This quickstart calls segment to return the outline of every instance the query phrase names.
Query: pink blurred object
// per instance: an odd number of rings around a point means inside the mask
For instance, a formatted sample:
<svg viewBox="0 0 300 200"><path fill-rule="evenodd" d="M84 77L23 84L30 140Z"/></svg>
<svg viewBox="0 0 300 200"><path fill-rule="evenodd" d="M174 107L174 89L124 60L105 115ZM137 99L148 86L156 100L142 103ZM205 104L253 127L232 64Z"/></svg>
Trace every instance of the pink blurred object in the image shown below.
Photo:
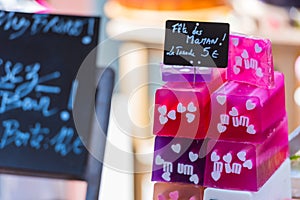
<svg viewBox="0 0 300 200"><path fill-rule="evenodd" d="M154 186L154 193L153 200L202 200L203 198L204 187L187 184L167 183L156 183Z"/></svg>
<svg viewBox="0 0 300 200"><path fill-rule="evenodd" d="M229 189L245 191L258 191L272 175L288 156L288 137L287 118L285 117L281 122L276 124L268 133L264 133L269 136L267 139L261 142L240 142L224 140L210 140L208 143L208 152L211 152L207 155L204 180L204 186L223 189Z"/></svg>
<svg viewBox="0 0 300 200"><path fill-rule="evenodd" d="M166 84L161 88L156 91L155 100L153 135L163 136L166 136L202 139L206 136L207 131L211 116L210 113L211 104L210 99L210 94L212 93L220 86L224 83L225 71L213 70L213 74L212 81L208 82L199 82L195 83L183 82L179 83L175 82L170 82Z"/></svg>
<svg viewBox="0 0 300 200"><path fill-rule="evenodd" d="M265 131L271 127L277 122L281 120L286 114L285 103L285 99L284 78L283 73L275 72L275 84L273 88L267 89L258 87L244 83L240 83L233 81L229 81L224 84L212 94L212 122L209 130L208 137L215 138L238 141L243 141L260 142L266 139L268 135Z"/></svg>
<svg viewBox="0 0 300 200"><path fill-rule="evenodd" d="M246 35L231 34L230 37L229 45L228 72L228 80L231 80L243 82L255 85L260 87L269 88L273 86L274 82L274 72L272 52L272 46L270 40L245 36Z"/></svg>

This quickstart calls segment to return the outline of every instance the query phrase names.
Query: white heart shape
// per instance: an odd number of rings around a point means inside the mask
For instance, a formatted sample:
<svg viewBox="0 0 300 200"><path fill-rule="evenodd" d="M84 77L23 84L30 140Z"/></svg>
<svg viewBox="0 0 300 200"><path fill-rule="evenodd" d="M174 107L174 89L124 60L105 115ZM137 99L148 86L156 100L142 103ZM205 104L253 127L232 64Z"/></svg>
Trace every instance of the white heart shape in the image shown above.
<svg viewBox="0 0 300 200"><path fill-rule="evenodd" d="M254 125L249 125L247 128L247 133L251 134L255 134L256 132L255 127L254 129Z"/></svg>
<svg viewBox="0 0 300 200"><path fill-rule="evenodd" d="M221 105L224 105L226 101L226 96L224 96L218 95L216 98L218 103Z"/></svg>
<svg viewBox="0 0 300 200"><path fill-rule="evenodd" d="M243 53L240 55L245 59L249 58L249 56L247 50L243 50Z"/></svg>
<svg viewBox="0 0 300 200"><path fill-rule="evenodd" d="M240 72L240 68L238 68L235 64L233 67L233 71L235 75L239 74Z"/></svg>
<svg viewBox="0 0 300 200"><path fill-rule="evenodd" d="M246 102L246 109L249 110L253 110L256 106L257 105L250 100L252 99L248 99Z"/></svg>
<svg viewBox="0 0 300 200"><path fill-rule="evenodd" d="M199 178L197 174L192 175L189 179L190 181L191 182L195 184L198 184L199 182Z"/></svg>
<svg viewBox="0 0 300 200"><path fill-rule="evenodd" d="M171 180L170 175L171 175L170 172L166 172L162 174L162 177L164 180L169 182Z"/></svg>
<svg viewBox="0 0 300 200"><path fill-rule="evenodd" d="M229 113L229 115L234 116L238 116L238 112L237 108L233 107L232 108L232 109Z"/></svg>
<svg viewBox="0 0 300 200"><path fill-rule="evenodd" d="M256 71L256 75L261 78L263 77L262 69L261 68L257 68Z"/></svg>
<svg viewBox="0 0 300 200"><path fill-rule="evenodd" d="M237 47L239 43L239 38L232 38L232 40L231 40L234 46Z"/></svg>
<svg viewBox="0 0 300 200"><path fill-rule="evenodd" d="M189 152L189 158L191 162L195 162L198 158L198 154L192 153L194 152Z"/></svg>
<svg viewBox="0 0 300 200"><path fill-rule="evenodd" d="M218 181L220 179L221 175L222 174L218 171L215 171L211 172L211 177L212 177L214 181Z"/></svg>
<svg viewBox="0 0 300 200"><path fill-rule="evenodd" d="M174 120L176 120L176 111L175 110L171 110L168 114L167 116L171 119Z"/></svg>
<svg viewBox="0 0 300 200"><path fill-rule="evenodd" d="M161 159L163 158L159 155L157 155L155 159L155 163L156 165L160 165L164 164L164 159Z"/></svg>
<svg viewBox="0 0 300 200"><path fill-rule="evenodd" d="M181 145L180 144L176 144L175 146L175 144L171 146L171 149L176 153L180 153L181 149Z"/></svg>
<svg viewBox="0 0 300 200"><path fill-rule="evenodd" d="M256 43L255 46L255 52L258 53L262 52L262 47L258 46L260 45Z"/></svg>
<svg viewBox="0 0 300 200"><path fill-rule="evenodd" d="M193 102L190 102L188 105L188 111L191 112L196 112L197 110L197 109Z"/></svg>
<svg viewBox="0 0 300 200"><path fill-rule="evenodd" d="M223 160L228 163L231 163L232 159L232 155L229 153L227 153L227 154L223 156Z"/></svg>
<svg viewBox="0 0 300 200"><path fill-rule="evenodd" d="M191 113L187 113L186 115L187 121L188 123L192 123L194 121L195 117L195 115Z"/></svg>
<svg viewBox="0 0 300 200"><path fill-rule="evenodd" d="M184 107L182 103L179 103L177 106L177 112L180 113L184 113L186 111L186 107Z"/></svg>
<svg viewBox="0 0 300 200"><path fill-rule="evenodd" d="M168 118L162 115L160 115L159 118L160 123L163 125L167 123L168 122Z"/></svg>
<svg viewBox="0 0 300 200"><path fill-rule="evenodd" d="M245 167L249 169L250 171L252 169L253 165L252 161L250 160L248 160L243 163L243 167Z"/></svg>
<svg viewBox="0 0 300 200"><path fill-rule="evenodd" d="M167 112L167 108L164 104L163 106L159 106L158 109L159 113L163 115L165 115Z"/></svg>
<svg viewBox="0 0 300 200"><path fill-rule="evenodd" d="M237 156L241 161L245 161L246 159L246 152L244 151L240 151L237 155Z"/></svg>
<svg viewBox="0 0 300 200"><path fill-rule="evenodd" d="M227 127L223 125L220 123L218 123L217 128L219 133L222 133L226 131Z"/></svg>
<svg viewBox="0 0 300 200"><path fill-rule="evenodd" d="M216 162L220 160L220 156L216 154L218 153L214 152L216 151L212 152L211 156L211 160L212 162Z"/></svg>

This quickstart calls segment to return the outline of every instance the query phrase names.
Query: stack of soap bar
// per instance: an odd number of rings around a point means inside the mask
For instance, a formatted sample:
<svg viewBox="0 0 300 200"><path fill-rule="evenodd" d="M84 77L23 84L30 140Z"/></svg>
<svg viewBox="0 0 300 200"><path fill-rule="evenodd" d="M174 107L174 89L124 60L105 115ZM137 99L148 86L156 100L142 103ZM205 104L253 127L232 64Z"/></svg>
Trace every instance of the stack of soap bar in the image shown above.
<svg viewBox="0 0 300 200"><path fill-rule="evenodd" d="M284 82L284 78L282 74L274 71L270 41L238 35L231 35L230 42L228 71L228 81L212 94L212 122L207 137L211 138L207 146L207 150L208 154L206 160L204 184L207 188L204 199L232 200L243 199L266 199L275 200L280 196L269 195L265 196L272 189L279 188L287 181L290 186L289 179L284 179L284 182L276 182L283 181L282 177L276 178L276 173L284 174L289 177L290 170L286 163L288 159L288 130L285 106ZM291 194L286 192L279 197L289 198Z"/></svg>
<svg viewBox="0 0 300 200"><path fill-rule="evenodd" d="M229 46L229 59L227 71L228 80L224 79L224 74L215 69L204 75L209 77L205 77L198 74L193 75L190 67L182 67L166 66L162 68L164 80L168 81L164 86L156 91L153 134L156 135L153 161L152 180L157 182L154 189L154 199L163 200L172 200L181 199L188 200L203 199L199 193L204 188L204 200L275 200L279 198L290 198L290 190L278 193L290 187L289 177L288 140L288 130L285 103L284 77L282 73L274 71L271 46L271 41L239 35L231 35ZM265 196L273 189L280 188L270 196ZM201 82L190 82L197 80Z"/></svg>
<svg viewBox="0 0 300 200"><path fill-rule="evenodd" d="M162 200L203 200L203 192L204 172L206 161L206 146L207 142L205 139L209 123L207 118L211 118L210 112L211 106L210 94L221 86L225 81L225 76L226 70L222 69L200 69L187 66L166 66L162 65L162 74L163 80L168 82L164 86L156 91L155 104L153 133L156 135L152 175L152 181L156 182L154 189L154 194L153 199Z"/></svg>

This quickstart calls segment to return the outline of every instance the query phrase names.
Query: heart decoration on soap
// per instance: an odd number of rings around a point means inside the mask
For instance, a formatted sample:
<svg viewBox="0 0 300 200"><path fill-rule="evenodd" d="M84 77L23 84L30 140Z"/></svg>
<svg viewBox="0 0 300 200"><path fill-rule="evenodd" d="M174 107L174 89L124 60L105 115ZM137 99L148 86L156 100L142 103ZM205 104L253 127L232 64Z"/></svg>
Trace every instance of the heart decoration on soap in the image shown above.
<svg viewBox="0 0 300 200"><path fill-rule="evenodd" d="M178 200L179 196L179 192L177 191L173 191L175 192L170 192L169 195L170 199L173 200Z"/></svg>
<svg viewBox="0 0 300 200"><path fill-rule="evenodd" d="M158 109L159 113L162 115L166 115L167 111L167 108L164 104L163 106L159 106Z"/></svg>
<svg viewBox="0 0 300 200"><path fill-rule="evenodd" d="M256 105L256 104L251 101L251 99L248 99L246 102L246 108L247 110L251 110L255 109Z"/></svg>
<svg viewBox="0 0 300 200"><path fill-rule="evenodd" d="M194 121L195 117L195 115L191 113L187 113L186 115L187 121L188 123L192 123Z"/></svg>
<svg viewBox="0 0 300 200"><path fill-rule="evenodd" d="M164 196L163 194L160 194L157 196L158 200L167 200Z"/></svg>
<svg viewBox="0 0 300 200"><path fill-rule="evenodd" d="M167 123L168 122L168 118L162 115L160 115L159 118L160 123L163 125Z"/></svg>
<svg viewBox="0 0 300 200"><path fill-rule="evenodd" d="M257 53L261 53L262 51L262 47L258 46L260 45L256 43L255 46L255 52Z"/></svg>
<svg viewBox="0 0 300 200"><path fill-rule="evenodd" d="M248 168L250 171L252 169L253 165L252 161L250 160L248 160L243 163L243 167Z"/></svg>
<svg viewBox="0 0 300 200"><path fill-rule="evenodd" d="M220 160L220 156L216 154L218 153L214 152L216 151L212 152L211 156L211 160L212 162L216 162Z"/></svg>
<svg viewBox="0 0 300 200"><path fill-rule="evenodd" d="M242 58L246 59L250 58L249 57L247 50L243 50L243 52L241 56L242 56Z"/></svg>
<svg viewBox="0 0 300 200"><path fill-rule="evenodd" d="M197 200L197 197L196 196L192 196L189 200Z"/></svg>
<svg viewBox="0 0 300 200"><path fill-rule="evenodd" d="M226 96L224 96L218 95L216 98L218 103L221 105L224 105L226 101Z"/></svg>
<svg viewBox="0 0 300 200"><path fill-rule="evenodd" d="M218 181L221 177L221 173L218 171L214 171L212 172L211 173L211 177L212 177L214 181Z"/></svg>
<svg viewBox="0 0 300 200"><path fill-rule="evenodd" d="M244 151L240 151L237 155L237 156L241 161L245 161L246 159L246 152Z"/></svg>
<svg viewBox="0 0 300 200"><path fill-rule="evenodd" d="M239 38L232 38L232 40L231 40L233 45L236 47L239 45Z"/></svg>
<svg viewBox="0 0 300 200"><path fill-rule="evenodd" d="M199 178L197 174L192 175L189 179L190 181L191 182L195 184L198 184L199 182Z"/></svg>
<svg viewBox="0 0 300 200"><path fill-rule="evenodd" d="M262 68L257 68L256 71L256 75L261 78L263 77Z"/></svg>
<svg viewBox="0 0 300 200"><path fill-rule="evenodd" d="M176 111L175 110L171 110L168 114L167 117L168 115L169 119L176 120Z"/></svg>
<svg viewBox="0 0 300 200"><path fill-rule="evenodd" d="M229 115L234 116L238 116L239 114L237 108L233 107L232 108L232 109L229 113Z"/></svg>
<svg viewBox="0 0 300 200"><path fill-rule="evenodd" d="M173 144L171 147L172 150L176 153L180 153L181 149L181 145L179 144Z"/></svg>
<svg viewBox="0 0 300 200"><path fill-rule="evenodd" d="M157 155L155 160L155 164L158 165L163 165L164 163L164 159L161 159L163 158L159 155Z"/></svg>
<svg viewBox="0 0 300 200"><path fill-rule="evenodd" d="M256 132L255 128L254 130L254 125L249 125L247 128L247 133L251 134L255 134Z"/></svg>
<svg viewBox="0 0 300 200"><path fill-rule="evenodd" d="M169 182L171 180L170 175L171 175L170 172L164 172L162 175L162 177L164 180Z"/></svg>
<svg viewBox="0 0 300 200"><path fill-rule="evenodd" d="M220 123L218 123L217 128L219 133L222 133L226 131L227 127L223 125Z"/></svg>
<svg viewBox="0 0 300 200"><path fill-rule="evenodd" d="M189 158L191 162L195 162L198 158L198 154L192 153L194 152L189 152Z"/></svg>
<svg viewBox="0 0 300 200"><path fill-rule="evenodd" d="M227 163L231 163L232 159L232 155L229 153L227 153L227 154L223 156L223 160Z"/></svg>
<svg viewBox="0 0 300 200"><path fill-rule="evenodd" d="M240 72L240 68L235 65L233 67L233 71L235 75L239 74Z"/></svg>
<svg viewBox="0 0 300 200"><path fill-rule="evenodd" d="M188 104L188 108L187 108L189 112L196 112L197 110L197 109L193 102L191 102Z"/></svg>
<svg viewBox="0 0 300 200"><path fill-rule="evenodd" d="M182 103L179 103L177 106L177 112L180 113L184 113L186 111L186 107L184 107Z"/></svg>

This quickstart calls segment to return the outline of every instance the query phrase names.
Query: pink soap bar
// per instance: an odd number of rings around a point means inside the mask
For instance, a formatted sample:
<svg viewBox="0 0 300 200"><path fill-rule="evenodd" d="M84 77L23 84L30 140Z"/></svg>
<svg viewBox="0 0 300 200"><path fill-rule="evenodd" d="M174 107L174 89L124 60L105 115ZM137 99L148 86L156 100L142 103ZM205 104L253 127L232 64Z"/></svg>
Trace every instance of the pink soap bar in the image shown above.
<svg viewBox="0 0 300 200"><path fill-rule="evenodd" d="M175 82L170 82L166 84L161 88L157 89L155 97L154 122L153 131L154 135L165 136L192 138L200 139L205 137L206 135L211 116L210 111L211 101L209 95L225 82L225 71L214 70L212 82L199 82L195 83L183 82L179 83Z"/></svg>
<svg viewBox="0 0 300 200"><path fill-rule="evenodd" d="M203 199L204 187L187 184L167 183L155 183L154 188L154 193L153 200L201 200Z"/></svg>
<svg viewBox="0 0 300 200"><path fill-rule="evenodd" d="M274 87L269 89L257 87L249 84L232 81L228 81L212 94L212 123L211 123L208 136L211 138L218 138L226 140L245 141L259 142L264 140L269 136L264 132L285 116L286 112L285 107L285 99L284 78L282 73L275 72L275 83Z"/></svg>
<svg viewBox="0 0 300 200"><path fill-rule="evenodd" d="M262 142L257 143L243 142L237 142L225 140L210 140L208 143L208 152L206 163L204 181L204 186L225 189L253 191L258 191L284 161L288 156L288 132L287 121L286 117L284 119L271 129L271 133L266 133L269 137Z"/></svg>
<svg viewBox="0 0 300 200"><path fill-rule="evenodd" d="M243 35L231 34L230 36L229 45L228 72L228 80L234 80L243 82L253 84L260 87L269 88L273 86L274 80L274 71L272 53L272 48L270 40L265 39L255 38Z"/></svg>

